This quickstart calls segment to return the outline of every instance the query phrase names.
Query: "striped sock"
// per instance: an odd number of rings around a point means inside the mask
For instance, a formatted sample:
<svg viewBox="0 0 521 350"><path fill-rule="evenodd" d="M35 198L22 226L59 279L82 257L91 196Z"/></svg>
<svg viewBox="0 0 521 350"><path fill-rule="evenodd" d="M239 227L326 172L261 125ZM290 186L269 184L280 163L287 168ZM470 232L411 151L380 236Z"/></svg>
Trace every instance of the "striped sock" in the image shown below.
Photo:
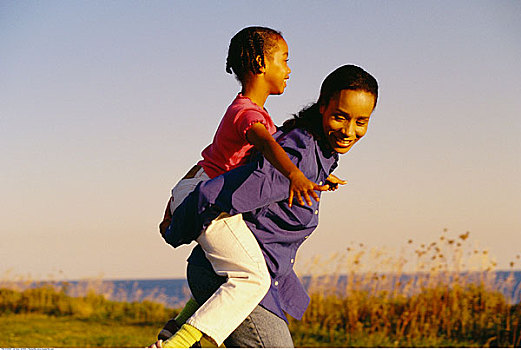
<svg viewBox="0 0 521 350"><path fill-rule="evenodd" d="M162 347L169 348L188 348L192 346L196 342L202 339L202 333L196 328L188 324L183 324L183 326L170 338L162 344Z"/></svg>

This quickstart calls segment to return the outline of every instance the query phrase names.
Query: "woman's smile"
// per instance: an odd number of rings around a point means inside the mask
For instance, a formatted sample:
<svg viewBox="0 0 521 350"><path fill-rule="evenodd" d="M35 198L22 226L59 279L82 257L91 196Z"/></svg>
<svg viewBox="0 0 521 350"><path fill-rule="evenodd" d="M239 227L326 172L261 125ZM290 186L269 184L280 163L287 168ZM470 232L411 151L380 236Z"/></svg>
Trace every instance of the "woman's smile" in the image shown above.
<svg viewBox="0 0 521 350"><path fill-rule="evenodd" d="M356 140L345 139L344 137L337 135L332 134L331 136L336 142L340 147L348 147L352 145Z"/></svg>
<svg viewBox="0 0 521 350"><path fill-rule="evenodd" d="M341 90L336 97L331 98L327 106L321 106L320 109L323 119L323 129L330 146L336 152L342 154L347 153L356 142L365 135L368 126L369 118L374 108L375 102L375 98L373 94L362 90Z"/></svg>

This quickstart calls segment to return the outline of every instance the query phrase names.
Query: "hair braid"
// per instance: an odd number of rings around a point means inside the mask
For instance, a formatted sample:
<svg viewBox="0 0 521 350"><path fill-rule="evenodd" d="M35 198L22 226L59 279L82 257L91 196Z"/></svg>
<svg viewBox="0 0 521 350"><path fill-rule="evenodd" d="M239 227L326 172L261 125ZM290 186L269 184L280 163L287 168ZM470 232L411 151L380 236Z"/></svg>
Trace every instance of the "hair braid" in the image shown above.
<svg viewBox="0 0 521 350"><path fill-rule="evenodd" d="M226 72L235 74L236 78L242 83L244 83L248 72L255 74L260 73L261 69L265 64L265 57L270 54L273 47L277 45L277 40L283 37L281 33L272 29L264 27L247 27L238 32L230 41L226 63ZM260 62L257 61L257 57L260 57Z"/></svg>

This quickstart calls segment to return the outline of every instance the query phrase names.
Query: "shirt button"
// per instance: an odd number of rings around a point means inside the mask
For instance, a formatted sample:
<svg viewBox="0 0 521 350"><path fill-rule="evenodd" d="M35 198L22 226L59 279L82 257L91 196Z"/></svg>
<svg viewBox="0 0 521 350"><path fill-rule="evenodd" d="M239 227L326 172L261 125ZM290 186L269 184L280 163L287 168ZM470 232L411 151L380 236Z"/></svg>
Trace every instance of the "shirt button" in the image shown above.
<svg viewBox="0 0 521 350"><path fill-rule="evenodd" d="M321 181L320 180L319 185L322 185L324 183Z"/></svg>
<svg viewBox="0 0 521 350"><path fill-rule="evenodd" d="M275 281L274 284L276 286L278 286L279 282L277 281Z"/></svg>
<svg viewBox="0 0 521 350"><path fill-rule="evenodd" d="M309 238L309 235L307 235L304 237L305 239Z"/></svg>
<svg viewBox="0 0 521 350"><path fill-rule="evenodd" d="M294 263L294 259L291 259L291 263Z"/></svg>
<svg viewBox="0 0 521 350"><path fill-rule="evenodd" d="M317 210L319 209L315 210L315 214L318 215L319 211Z"/></svg>

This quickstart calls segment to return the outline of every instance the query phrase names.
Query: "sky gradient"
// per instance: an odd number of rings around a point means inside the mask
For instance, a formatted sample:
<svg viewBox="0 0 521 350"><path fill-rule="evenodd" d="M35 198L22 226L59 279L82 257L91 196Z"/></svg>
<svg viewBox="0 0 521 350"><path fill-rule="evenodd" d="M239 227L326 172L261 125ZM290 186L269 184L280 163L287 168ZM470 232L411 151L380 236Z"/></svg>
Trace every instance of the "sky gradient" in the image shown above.
<svg viewBox="0 0 521 350"><path fill-rule="evenodd" d="M341 159L336 175L349 181L348 186L322 196L319 228L301 248L298 259L304 260L316 254L327 256L357 241L371 247L401 248L409 239L426 244L438 239L445 227L453 237L470 230L471 243L489 250L503 269L521 252L521 36L521 3L517 1L367 1L0 1L0 240L0 276L29 276L33 278L182 278L191 246L174 250L164 243L157 230L171 188L200 157L200 152L210 141L225 110L240 88L224 67L230 37L245 26L262 25L281 30L289 46L291 74L285 94L268 98L266 107L277 125L317 98L321 82L330 71L346 63L359 65L378 78L381 94L366 137Z"/></svg>

